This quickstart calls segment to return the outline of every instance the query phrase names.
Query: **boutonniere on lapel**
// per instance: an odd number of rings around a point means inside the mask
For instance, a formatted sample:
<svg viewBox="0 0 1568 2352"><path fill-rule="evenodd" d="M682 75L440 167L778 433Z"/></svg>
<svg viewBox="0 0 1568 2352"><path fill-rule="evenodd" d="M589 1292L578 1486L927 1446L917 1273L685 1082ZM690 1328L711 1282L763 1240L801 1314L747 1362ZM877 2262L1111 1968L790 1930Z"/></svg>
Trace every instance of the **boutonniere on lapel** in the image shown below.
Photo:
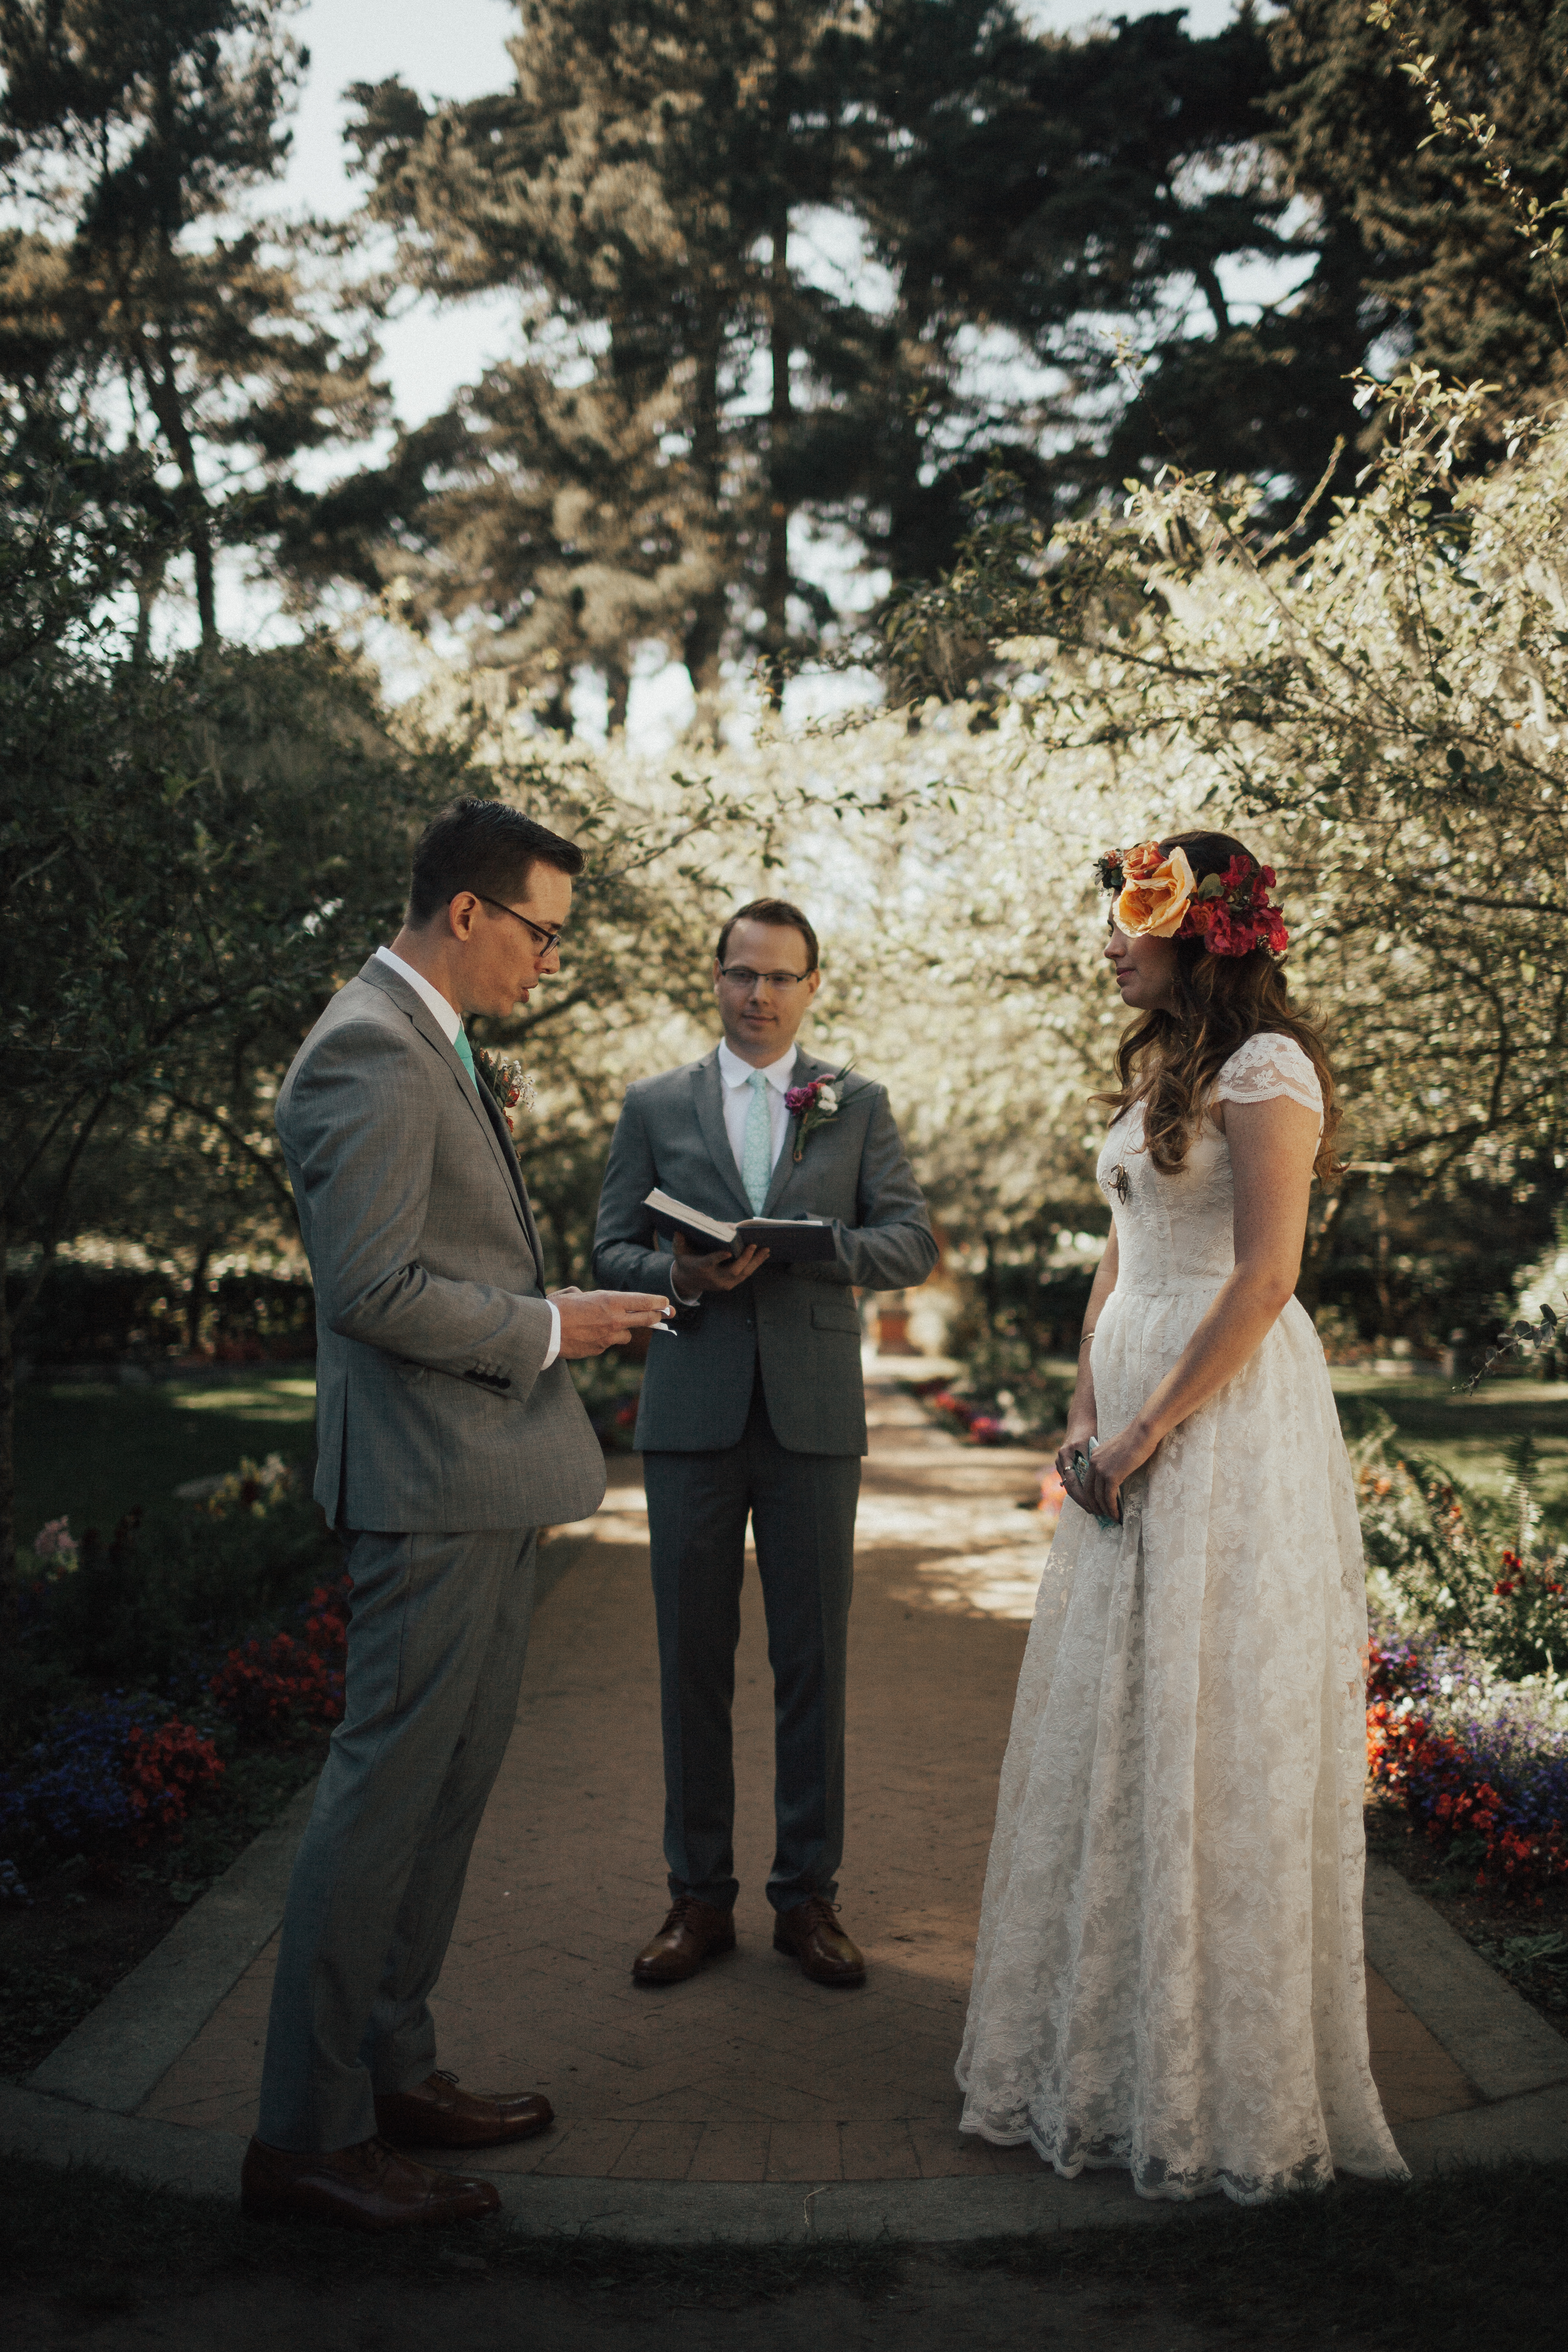
<svg viewBox="0 0 1568 2352"><path fill-rule="evenodd" d="M797 1164L802 1160L806 1139L816 1127L826 1124L837 1115L843 1098L839 1088L854 1066L850 1062L837 1072L785 1091L785 1109L797 1119L793 1158Z"/></svg>
<svg viewBox="0 0 1568 2352"><path fill-rule="evenodd" d="M500 1110L510 1133L514 1129L514 1111L532 1112L536 1103L535 1081L518 1060L506 1058L481 1049L475 1054L476 1068Z"/></svg>

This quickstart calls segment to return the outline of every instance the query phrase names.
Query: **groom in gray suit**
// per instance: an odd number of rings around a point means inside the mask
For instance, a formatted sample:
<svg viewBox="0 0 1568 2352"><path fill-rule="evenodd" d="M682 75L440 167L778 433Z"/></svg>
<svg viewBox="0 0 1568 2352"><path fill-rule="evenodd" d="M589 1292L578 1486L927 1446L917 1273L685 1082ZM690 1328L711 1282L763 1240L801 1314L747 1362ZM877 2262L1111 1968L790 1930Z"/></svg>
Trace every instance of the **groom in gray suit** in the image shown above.
<svg viewBox="0 0 1568 2352"><path fill-rule="evenodd" d="M287 1074L275 1114L315 1286L319 1340L316 1496L344 1537L353 1587L344 1704L290 1879L271 2002L258 2123L241 2172L247 2210L313 2216L377 2230L494 2210L494 2186L415 2162L402 2147L473 2148L531 2136L553 2119L537 2094L468 2092L437 2068L429 2001L456 1916L471 1845L514 1721L534 1596L536 1529L591 1514L605 1489L602 1456L566 1368L668 1315L665 1297L544 1290L542 1250L507 1123L463 1029L464 1014L506 1015L555 972L581 851L503 803L463 800L433 820L416 848L407 921L327 1005Z"/></svg>
<svg viewBox="0 0 1568 2352"><path fill-rule="evenodd" d="M660 1665L669 1914L632 1966L641 1984L677 1982L734 1945L733 1785L731 1715L747 1515L753 1525L775 1693L775 1856L766 1892L774 1915L773 1943L818 1984L849 1987L864 1980L864 1959L836 1920L837 1874L843 1845L845 1676L856 1508L866 1435L859 1321L851 1287L899 1288L921 1283L935 1265L937 1244L881 1086L801 1054L795 1037L821 980L816 932L798 907L766 898L742 908L721 930L712 971L723 1042L692 1066L631 1084L613 1142L601 1198L594 1261L599 1279L668 1295L679 1310L675 1325L650 1348L635 1439L644 1457ZM653 1187L727 1223L752 1215L829 1220L835 1247L826 1261L769 1264L765 1249L704 1254L659 1230L645 1199Z"/></svg>

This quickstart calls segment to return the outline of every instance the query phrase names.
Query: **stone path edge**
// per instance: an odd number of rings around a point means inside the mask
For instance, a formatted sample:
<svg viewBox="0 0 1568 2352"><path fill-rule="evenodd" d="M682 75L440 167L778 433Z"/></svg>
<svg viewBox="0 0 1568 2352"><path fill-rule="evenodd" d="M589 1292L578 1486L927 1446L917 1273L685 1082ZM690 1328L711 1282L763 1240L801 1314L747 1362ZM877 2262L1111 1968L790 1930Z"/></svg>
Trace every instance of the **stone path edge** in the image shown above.
<svg viewBox="0 0 1568 2352"><path fill-rule="evenodd" d="M927 2245L1047 2235L1069 2229L1151 2225L1194 2210L1190 2204L1139 2200L1121 2172L1089 2174L1068 2182L1043 2169L1037 2179L749 2184L700 2184L502 2178L503 2211L521 2236L650 2245L866 2243ZM239 2137L96 2111L16 2085L0 2084L0 2149L64 2168L89 2164L180 2194L237 2200L245 2143ZM1462 2166L1568 2155L1568 2085L1405 2127L1402 2148L1417 2180Z"/></svg>
<svg viewBox="0 0 1568 2352"><path fill-rule="evenodd" d="M27 2087L100 2110L129 2116L150 2097L165 2073L202 2029L279 1926L294 1854L310 1812L315 1780L298 1791L275 1823L259 1834L157 1945L26 2078ZM541 1555L538 1602L553 1591L586 1551L589 1538L571 1535L546 1544Z"/></svg>
<svg viewBox="0 0 1568 2352"><path fill-rule="evenodd" d="M1363 1916L1367 1961L1441 2043L1485 2101L1493 2103L1568 2082L1568 2042L1388 1863L1368 1857Z"/></svg>

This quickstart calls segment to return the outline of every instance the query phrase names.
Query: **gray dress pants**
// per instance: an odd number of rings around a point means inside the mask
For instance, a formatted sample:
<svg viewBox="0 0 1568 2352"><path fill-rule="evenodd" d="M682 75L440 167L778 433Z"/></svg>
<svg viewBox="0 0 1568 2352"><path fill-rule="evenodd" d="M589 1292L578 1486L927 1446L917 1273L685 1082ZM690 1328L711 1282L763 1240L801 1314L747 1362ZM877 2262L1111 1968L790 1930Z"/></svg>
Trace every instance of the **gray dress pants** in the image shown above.
<svg viewBox="0 0 1568 2352"><path fill-rule="evenodd" d="M791 1453L779 1444L768 1416L759 1372L742 1440L732 1447L707 1452L648 1452L644 1458L659 1656L666 1797L664 1845L670 1890L728 1909L735 1901L731 1712L747 1517L754 1531L774 1686L775 1854L766 1891L773 1909L784 1912L815 1893L833 1897L843 1848L845 1702L847 1620L852 1592L854 1528L861 1470L859 1456Z"/></svg>
<svg viewBox="0 0 1568 2352"><path fill-rule="evenodd" d="M513 1726L535 1595L536 1540L532 1530L473 1533L356 1533L349 1538L353 1587L344 1719L334 1734L289 1884L268 2021L258 2137L289 2151L331 2151L375 2135L374 2095L412 2089L435 2067L435 2031L426 2000L440 1971L459 1903L473 1841Z"/></svg>

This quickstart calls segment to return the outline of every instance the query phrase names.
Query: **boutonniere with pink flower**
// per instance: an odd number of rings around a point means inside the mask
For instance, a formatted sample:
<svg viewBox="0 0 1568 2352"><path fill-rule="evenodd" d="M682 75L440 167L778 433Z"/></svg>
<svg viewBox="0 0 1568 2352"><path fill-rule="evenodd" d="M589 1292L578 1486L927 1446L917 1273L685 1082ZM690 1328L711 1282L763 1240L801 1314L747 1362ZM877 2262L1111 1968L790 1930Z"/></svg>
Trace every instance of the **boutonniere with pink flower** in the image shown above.
<svg viewBox="0 0 1568 2352"><path fill-rule="evenodd" d="M785 1108L797 1121L793 1158L796 1164L802 1160L806 1139L816 1127L826 1124L837 1116L842 1104L841 1086L854 1066L851 1062L837 1072L785 1091Z"/></svg>
<svg viewBox="0 0 1568 2352"><path fill-rule="evenodd" d="M476 1068L500 1110L510 1133L514 1130L514 1111L532 1112L536 1103L536 1090L533 1076L525 1071L521 1062L480 1050L475 1054Z"/></svg>

